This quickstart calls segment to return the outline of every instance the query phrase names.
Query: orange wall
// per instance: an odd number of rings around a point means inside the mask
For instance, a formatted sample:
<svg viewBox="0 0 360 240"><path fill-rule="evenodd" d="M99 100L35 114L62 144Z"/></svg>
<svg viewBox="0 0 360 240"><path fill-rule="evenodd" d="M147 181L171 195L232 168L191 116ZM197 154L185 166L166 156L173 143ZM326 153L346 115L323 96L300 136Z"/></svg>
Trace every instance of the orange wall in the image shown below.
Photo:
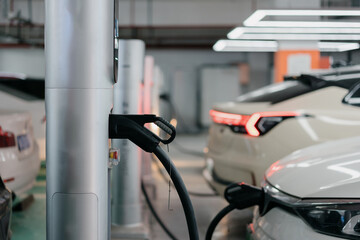
<svg viewBox="0 0 360 240"><path fill-rule="evenodd" d="M320 64L320 52L317 50L279 50L279 51L275 53L274 58L275 76L274 81L277 82L281 82L283 81L283 77L287 74L287 60L290 55L301 54L309 54L311 57L311 68L314 69L318 69Z"/></svg>
<svg viewBox="0 0 360 240"><path fill-rule="evenodd" d="M329 69L331 66L331 57L327 56L321 56L320 59L319 64L319 68L322 69Z"/></svg>

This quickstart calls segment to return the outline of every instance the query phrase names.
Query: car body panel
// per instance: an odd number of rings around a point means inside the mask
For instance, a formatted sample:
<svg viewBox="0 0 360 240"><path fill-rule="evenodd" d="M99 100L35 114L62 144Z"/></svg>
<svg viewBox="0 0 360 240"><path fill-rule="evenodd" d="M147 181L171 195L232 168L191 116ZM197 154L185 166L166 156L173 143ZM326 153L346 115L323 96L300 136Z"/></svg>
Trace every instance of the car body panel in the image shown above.
<svg viewBox="0 0 360 240"><path fill-rule="evenodd" d="M357 189L360 181L360 137L355 137L325 143L299 150L293 153L272 165L266 173L267 181L272 184L277 188L288 194L302 198L360 198L359 192L353 190Z"/></svg>
<svg viewBox="0 0 360 240"><path fill-rule="evenodd" d="M241 114L246 115L250 115L255 112L259 112L264 111L270 106L270 103L255 103L257 102L252 103L232 102L227 102L223 103L220 103L213 106L213 109L219 111L230 113Z"/></svg>

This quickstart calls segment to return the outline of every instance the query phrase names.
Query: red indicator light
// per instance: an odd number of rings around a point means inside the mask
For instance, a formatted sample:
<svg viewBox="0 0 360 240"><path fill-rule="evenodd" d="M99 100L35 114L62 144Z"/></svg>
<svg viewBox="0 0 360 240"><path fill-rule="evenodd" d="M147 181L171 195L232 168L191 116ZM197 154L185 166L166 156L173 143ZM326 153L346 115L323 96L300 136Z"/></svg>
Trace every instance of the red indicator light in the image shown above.
<svg viewBox="0 0 360 240"><path fill-rule="evenodd" d="M9 178L2 181L5 183L6 183L14 181L16 179L13 177L11 178Z"/></svg>
<svg viewBox="0 0 360 240"><path fill-rule="evenodd" d="M114 159L118 159L118 151L114 150L116 151L111 151L109 154L109 158Z"/></svg>
<svg viewBox="0 0 360 240"><path fill-rule="evenodd" d="M235 114L229 113L221 112L214 110L210 110L210 115L215 123L230 125L234 126L245 125L248 120L250 116L246 115Z"/></svg>

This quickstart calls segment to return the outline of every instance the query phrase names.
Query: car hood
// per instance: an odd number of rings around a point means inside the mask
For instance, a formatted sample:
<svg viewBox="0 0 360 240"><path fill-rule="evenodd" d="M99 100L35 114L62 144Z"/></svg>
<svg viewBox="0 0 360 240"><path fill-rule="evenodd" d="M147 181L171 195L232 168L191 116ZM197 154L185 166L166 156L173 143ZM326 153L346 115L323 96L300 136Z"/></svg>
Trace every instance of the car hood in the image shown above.
<svg viewBox="0 0 360 240"><path fill-rule="evenodd" d="M269 183L285 193L302 198L360 198L360 193L358 190L360 187L360 137L357 137L333 141L313 146L296 151L281 160L274 163L267 171L265 177Z"/></svg>

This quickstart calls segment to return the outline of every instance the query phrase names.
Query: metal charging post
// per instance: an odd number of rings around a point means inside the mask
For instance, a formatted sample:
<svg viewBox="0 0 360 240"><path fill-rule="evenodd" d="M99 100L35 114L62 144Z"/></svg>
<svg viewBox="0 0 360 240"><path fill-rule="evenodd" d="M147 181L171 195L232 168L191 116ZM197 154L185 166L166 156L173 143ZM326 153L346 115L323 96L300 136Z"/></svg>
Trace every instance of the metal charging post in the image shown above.
<svg viewBox="0 0 360 240"><path fill-rule="evenodd" d="M112 179L112 237L116 239L146 239L147 235L142 220L142 208L140 198L141 160L141 150L129 140L112 139L112 147L120 150L120 161L119 165L113 168ZM114 86L114 101L113 114L137 114L142 113L142 103L141 84L143 80L144 57L145 47L144 43L140 40L119 40L118 45L118 81Z"/></svg>
<svg viewBox="0 0 360 240"><path fill-rule="evenodd" d="M47 127L47 220L47 240L101 240L108 239L108 165L109 155L108 132L108 121L113 101L113 91L112 86L114 82L113 61L114 38L113 34L114 24L114 1L89 0L85 1L75 0L46 0L46 34L45 41L46 63L46 105Z"/></svg>
<svg viewBox="0 0 360 240"><path fill-rule="evenodd" d="M154 114L152 111L152 91L153 79L154 73L153 75L154 65L154 60L152 56L145 56L144 63L144 73L143 96L143 113L146 114ZM155 190L155 185L153 182L151 165L152 153L142 152L142 173L143 179L146 179L146 182L151 184ZM159 136L159 130L153 127L156 125L150 125L150 129L154 132L156 132Z"/></svg>

